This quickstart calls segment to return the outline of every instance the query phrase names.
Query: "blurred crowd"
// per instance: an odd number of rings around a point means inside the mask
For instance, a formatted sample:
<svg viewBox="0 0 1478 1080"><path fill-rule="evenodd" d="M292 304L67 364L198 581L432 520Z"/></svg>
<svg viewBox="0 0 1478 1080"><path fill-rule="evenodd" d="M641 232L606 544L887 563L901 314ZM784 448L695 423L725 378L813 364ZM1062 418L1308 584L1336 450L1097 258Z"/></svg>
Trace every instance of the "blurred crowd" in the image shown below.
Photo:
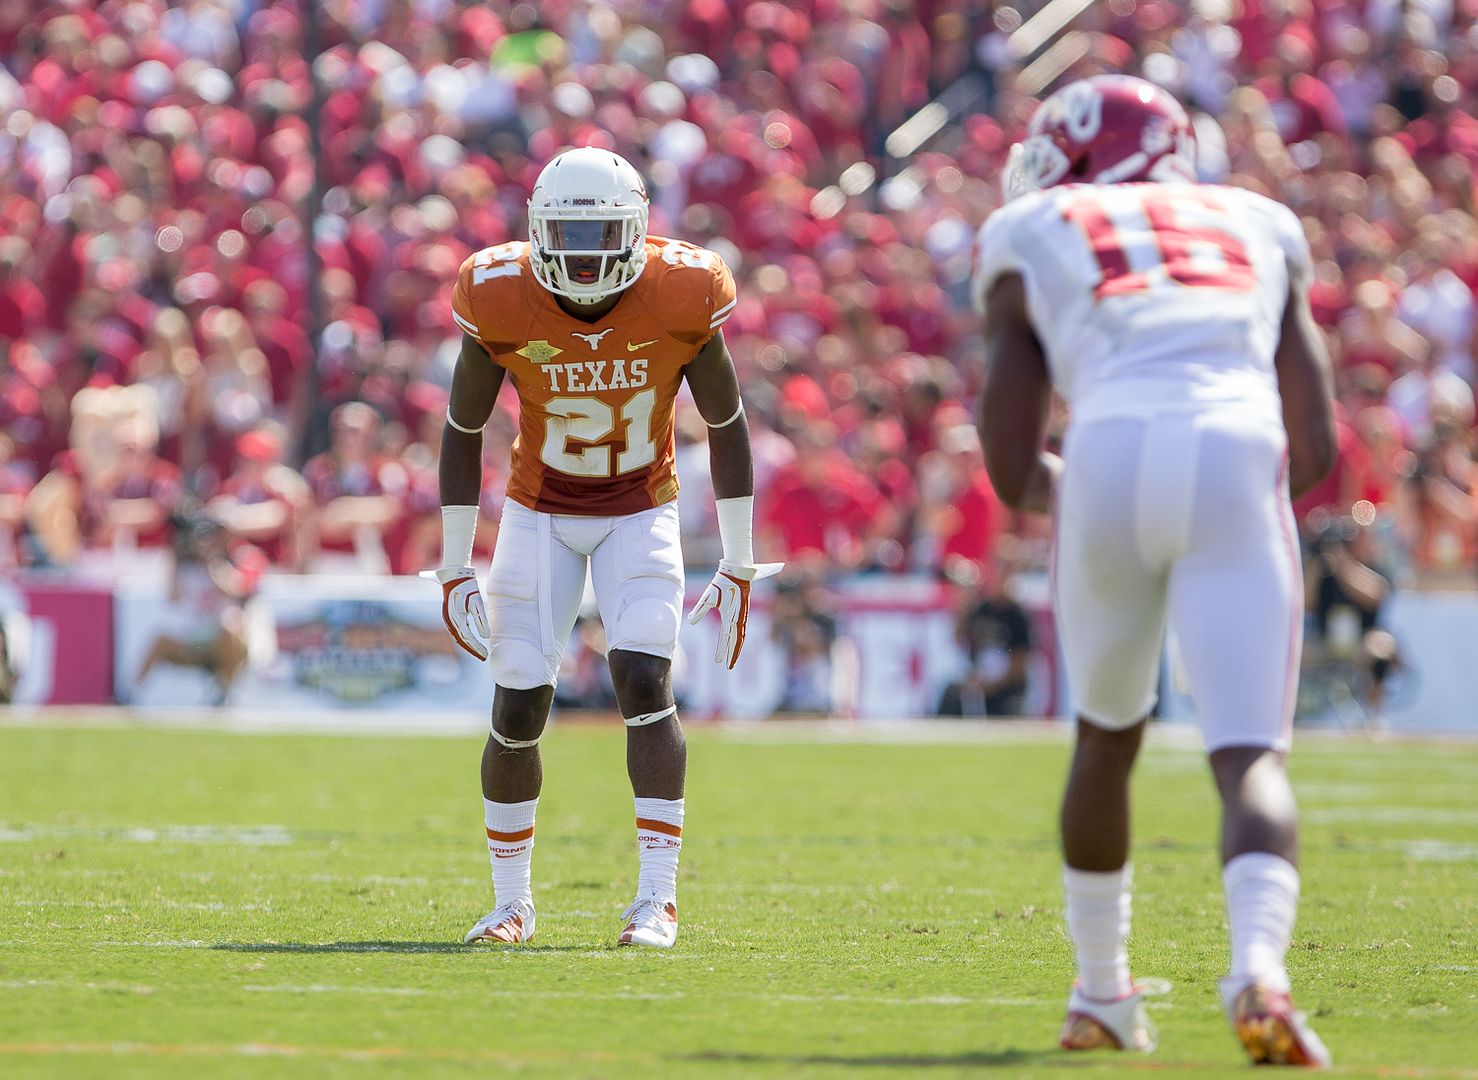
<svg viewBox="0 0 1478 1080"><path fill-rule="evenodd" d="M458 340L448 298L458 265L473 250L525 235L525 197L540 166L565 145L602 144L630 158L650 180L653 231L715 247L735 269L741 299L727 328L754 434L762 554L845 571L924 572L981 582L1000 559L1025 567L1043 561L1046 524L1008 515L992 493L970 419L982 361L968 286L974 232L1000 201L998 170L1037 98L1071 76L1125 70L1167 85L1197 111L1204 177L1265 191L1301 214L1318 264L1314 305L1335 359L1341 408L1339 468L1299 509L1303 521L1353 520L1401 585L1471 588L1478 544L1474 430L1478 4L1471 0L1111 0L1090 5L1045 54L1021 52L1018 33L1043 3L982 0L324 0L315 7L261 0L0 0L0 567L105 564L168 542L167 523L180 498L198 499L235 542L254 544L281 571L414 572L438 560L437 442ZM686 551L696 565L717 554L703 423L683 407L677 427ZM505 396L489 432L482 548L494 539L516 404ZM315 189L314 154L325 166L312 263L303 219Z"/></svg>

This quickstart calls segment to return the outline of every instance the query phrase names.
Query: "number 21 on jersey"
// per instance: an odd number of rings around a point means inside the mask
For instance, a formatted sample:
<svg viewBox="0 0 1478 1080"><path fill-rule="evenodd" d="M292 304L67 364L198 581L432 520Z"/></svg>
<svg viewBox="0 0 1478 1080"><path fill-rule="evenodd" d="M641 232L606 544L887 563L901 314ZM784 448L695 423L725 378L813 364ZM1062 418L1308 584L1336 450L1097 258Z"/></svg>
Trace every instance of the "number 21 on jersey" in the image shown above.
<svg viewBox="0 0 1478 1080"><path fill-rule="evenodd" d="M1228 211L1210 195L1193 189L1171 191L1157 187L1123 187L1085 191L1073 195L1062 209L1066 219L1081 228L1101 275L1094 291L1095 299L1135 294L1170 284L1186 287L1250 293L1257 283L1244 243L1226 227Z"/></svg>
<svg viewBox="0 0 1478 1080"><path fill-rule="evenodd" d="M605 478L630 472L651 464L656 458L651 422L656 399L656 389L648 388L627 399L619 409L619 423L625 426L626 448L616 453L614 474L612 468L613 448L609 445L588 445L575 451L569 447L570 440L594 444L610 436L618 426L617 411L597 397L555 397L544 405L548 417L540 459L548 466L568 475Z"/></svg>

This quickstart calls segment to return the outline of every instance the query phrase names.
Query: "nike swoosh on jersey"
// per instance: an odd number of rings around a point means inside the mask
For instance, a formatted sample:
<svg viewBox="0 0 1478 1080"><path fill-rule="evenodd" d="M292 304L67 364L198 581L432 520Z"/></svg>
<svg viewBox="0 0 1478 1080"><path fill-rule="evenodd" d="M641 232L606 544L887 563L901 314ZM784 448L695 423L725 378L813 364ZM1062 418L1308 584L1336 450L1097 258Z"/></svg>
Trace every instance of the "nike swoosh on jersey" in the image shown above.
<svg viewBox="0 0 1478 1080"><path fill-rule="evenodd" d="M639 343L626 342L626 348L628 352L633 352L656 343L657 339L653 339Z"/></svg>

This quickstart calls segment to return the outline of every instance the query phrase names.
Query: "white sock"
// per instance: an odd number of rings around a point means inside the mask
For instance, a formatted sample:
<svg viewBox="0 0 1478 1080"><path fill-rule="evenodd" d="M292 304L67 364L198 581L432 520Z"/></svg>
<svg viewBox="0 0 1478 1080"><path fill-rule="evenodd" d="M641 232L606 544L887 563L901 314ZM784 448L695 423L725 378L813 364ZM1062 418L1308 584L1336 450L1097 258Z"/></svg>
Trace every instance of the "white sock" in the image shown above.
<svg viewBox="0 0 1478 1080"><path fill-rule="evenodd" d="M531 857L534 840L534 826L538 798L524 802L502 803L484 799L485 821L496 906L519 899L531 900Z"/></svg>
<svg viewBox="0 0 1478 1080"><path fill-rule="evenodd" d="M675 903L677 871L682 839L685 799L671 800L636 797L634 801L639 861L638 897L653 896L660 900Z"/></svg>
<svg viewBox="0 0 1478 1080"><path fill-rule="evenodd" d="M1117 871L1103 872L1083 871L1064 866L1063 876L1066 898L1066 920L1075 947L1079 982L1082 992L1093 1000L1112 1001L1128 995L1133 989L1128 966L1127 943L1130 928L1132 867L1128 865Z"/></svg>
<svg viewBox="0 0 1478 1080"><path fill-rule="evenodd" d="M1252 852L1237 856L1224 865L1223 877L1226 894L1231 941L1231 969L1227 981L1228 987L1239 987L1253 980L1285 992L1290 988L1284 961L1296 915L1300 886L1299 872L1290 862L1272 853Z"/></svg>

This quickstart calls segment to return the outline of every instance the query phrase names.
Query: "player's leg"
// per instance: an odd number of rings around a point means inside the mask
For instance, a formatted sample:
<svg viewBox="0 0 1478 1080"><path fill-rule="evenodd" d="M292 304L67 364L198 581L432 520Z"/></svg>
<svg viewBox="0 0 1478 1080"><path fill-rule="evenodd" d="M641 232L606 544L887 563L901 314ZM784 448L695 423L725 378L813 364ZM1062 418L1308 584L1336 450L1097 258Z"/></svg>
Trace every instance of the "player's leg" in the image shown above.
<svg viewBox="0 0 1478 1080"><path fill-rule="evenodd" d="M190 631L196 628L192 618L185 628L187 634L176 636L167 632L158 635L147 652L129 690L125 693L120 693L120 702L129 703L137 701L141 689L154 669L161 664L177 667L200 669L210 674L213 662L213 648L210 642L199 641Z"/></svg>
<svg viewBox="0 0 1478 1080"><path fill-rule="evenodd" d="M510 502L505 509L488 578L489 660L495 685L489 736L482 755L481 774L485 826L495 895L495 908L469 931L465 940L526 941L533 937L535 920L531 887L531 862L537 806L543 775L539 742L546 725L563 650L573 626L585 577L585 557L566 546L556 534L551 517Z"/></svg>
<svg viewBox="0 0 1478 1080"><path fill-rule="evenodd" d="M154 641L139 670L136 681L141 683L160 663L178 667L209 668L212 658L210 646L190 641L185 641L166 635L160 635Z"/></svg>
<svg viewBox="0 0 1478 1080"><path fill-rule="evenodd" d="M686 747L671 687L671 659L676 647L684 584L676 507L670 504L619 520L592 558L592 578L607 628L611 674L619 706L627 726L627 768L633 791L639 864L637 898L625 914L620 943L668 947L676 940L676 879L682 841Z"/></svg>
<svg viewBox="0 0 1478 1080"><path fill-rule="evenodd" d="M608 656L618 704L627 723L627 770L635 798L679 802L683 799L686 767L686 746L673 695L670 658L633 650L612 648Z"/></svg>
<svg viewBox="0 0 1478 1080"><path fill-rule="evenodd" d="M1285 960L1299 896L1297 808L1284 760L1288 749L1301 645L1303 589L1293 522L1281 474L1282 435L1276 429L1230 417L1208 426L1202 441L1200 490L1208 496L1197 509L1196 534L1191 551L1177 564L1170 581L1171 615L1223 807L1221 848L1232 948L1231 971L1222 984L1223 999L1244 1044L1255 1061L1316 1065L1327 1060L1327 1051L1292 1009Z"/></svg>
<svg viewBox="0 0 1478 1080"><path fill-rule="evenodd" d="M1060 498L1055 557L1057 624L1079 721L1076 743L1061 810L1066 916L1075 951L1078 973L1060 1043L1065 1049L1153 1049L1154 1036L1129 973L1127 946L1130 922L1130 776L1143 737L1144 721L1154 702L1165 615L1165 575L1141 541L1140 465L1145 435L1143 425L1128 420L1093 424L1072 434Z"/></svg>
<svg viewBox="0 0 1478 1080"><path fill-rule="evenodd" d="M231 609L223 616L221 627L210 647L211 656L209 669L218 687L219 704L225 701L236 678L245 667L249 658L249 651L242 614L239 609Z"/></svg>

